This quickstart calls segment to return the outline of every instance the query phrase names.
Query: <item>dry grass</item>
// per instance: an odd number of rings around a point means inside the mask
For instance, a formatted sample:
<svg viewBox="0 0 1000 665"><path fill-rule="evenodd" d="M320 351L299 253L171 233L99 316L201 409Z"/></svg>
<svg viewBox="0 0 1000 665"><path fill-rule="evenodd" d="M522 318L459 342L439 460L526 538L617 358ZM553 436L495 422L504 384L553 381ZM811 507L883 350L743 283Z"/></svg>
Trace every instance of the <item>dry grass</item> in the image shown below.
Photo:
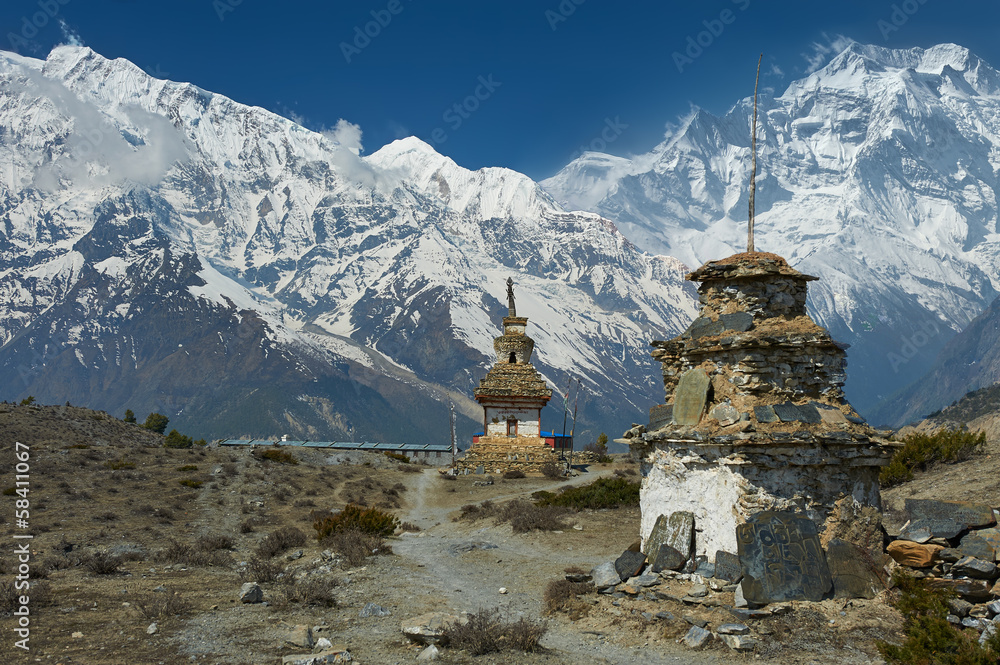
<svg viewBox="0 0 1000 665"><path fill-rule="evenodd" d="M523 618L509 622L497 608L479 610L468 617L468 622L464 624L459 623L453 624L446 629L446 635L451 646L468 651L471 655L476 656L492 653L499 653L511 650L526 652L533 652L541 649L539 642L547 631L547 626L544 622L536 623Z"/></svg>
<svg viewBox="0 0 1000 665"><path fill-rule="evenodd" d="M553 614L561 612L568 614L571 620L577 620L588 614L592 604L581 600L581 596L589 595L596 592L593 584L582 582L571 582L565 579L549 581L544 593L543 598L546 614Z"/></svg>

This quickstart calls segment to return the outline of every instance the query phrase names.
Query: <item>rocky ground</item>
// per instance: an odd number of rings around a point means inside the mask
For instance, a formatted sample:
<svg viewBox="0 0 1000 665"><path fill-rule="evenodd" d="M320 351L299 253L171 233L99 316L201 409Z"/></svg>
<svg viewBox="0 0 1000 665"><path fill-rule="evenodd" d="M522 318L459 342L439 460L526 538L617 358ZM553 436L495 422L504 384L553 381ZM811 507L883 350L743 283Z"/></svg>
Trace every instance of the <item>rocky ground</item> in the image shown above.
<svg viewBox="0 0 1000 665"><path fill-rule="evenodd" d="M465 505L509 500L631 469L626 461L588 467L569 480L530 478L484 483L483 475L444 480L435 468L403 465L374 454L345 464L318 451L293 450L299 465L265 460L245 449L164 449L160 438L101 413L67 407L0 407L0 442L5 466L14 468L14 441L30 444L31 568L43 587L32 590L30 653L0 648L0 663L280 663L283 656L305 652L303 628L349 650L355 662L382 664L414 661L422 649L402 637L400 622L430 610L457 613L497 608L508 616L547 622L540 653L473 656L456 649L442 648L442 663L726 663L753 660L771 663L868 663L877 659L874 639L899 639L900 618L883 600L785 604L775 613L744 621L757 641L755 652L739 654L715 639L697 651L677 642L694 623L706 622L710 629L735 621L732 592L710 591L698 601L684 600L697 580L668 578L633 595L582 595L573 612L546 614L543 597L547 585L573 569L586 571L618 557L638 536L638 508L571 513L560 530L514 534L509 524L458 519ZM392 551L353 567L313 535L311 511L341 508L351 500L393 511L408 527L389 540ZM287 541L262 573L254 553L278 531ZM236 598L242 583L259 580L265 602L244 604ZM11 580L17 566L6 545L0 561L4 582ZM11 643L16 618L0 616L0 634ZM388 615L360 617L368 603L378 604ZM9 608L9 588L0 597L0 615ZM16 529L7 521L8 543Z"/></svg>

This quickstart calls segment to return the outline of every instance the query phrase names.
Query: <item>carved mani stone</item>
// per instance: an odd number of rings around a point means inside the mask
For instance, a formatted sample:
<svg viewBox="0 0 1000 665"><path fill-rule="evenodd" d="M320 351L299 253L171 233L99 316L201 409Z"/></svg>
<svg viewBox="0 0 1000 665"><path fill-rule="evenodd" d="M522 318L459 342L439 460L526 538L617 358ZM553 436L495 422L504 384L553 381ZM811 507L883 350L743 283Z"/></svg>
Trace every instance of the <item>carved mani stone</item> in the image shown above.
<svg viewBox="0 0 1000 665"><path fill-rule="evenodd" d="M742 572L739 558L737 555L721 550L717 550L715 560L715 569L714 576L719 579L725 580L732 583L738 582L742 577Z"/></svg>
<svg viewBox="0 0 1000 665"><path fill-rule="evenodd" d="M782 601L799 600L820 601L832 587L832 580L815 523L806 517L789 512L765 511L751 516L746 523L737 526L738 555L745 574L742 584L743 595L748 601L763 604Z"/></svg>
<svg viewBox="0 0 1000 665"><path fill-rule="evenodd" d="M676 388L674 395L673 412L674 422L680 425L697 425L700 420L705 407L710 381L709 377L703 370L695 368L687 371L681 376Z"/></svg>
<svg viewBox="0 0 1000 665"><path fill-rule="evenodd" d="M831 539L827 547L827 559L833 582L835 598L861 598L872 599L881 591L882 585L872 564L863 549L852 543L839 539Z"/></svg>
<svg viewBox="0 0 1000 665"><path fill-rule="evenodd" d="M660 515L657 519L643 550L650 556L656 556L662 544L667 544L682 555L685 561L690 557L692 549L694 529L694 514L686 511L679 511L666 515Z"/></svg>

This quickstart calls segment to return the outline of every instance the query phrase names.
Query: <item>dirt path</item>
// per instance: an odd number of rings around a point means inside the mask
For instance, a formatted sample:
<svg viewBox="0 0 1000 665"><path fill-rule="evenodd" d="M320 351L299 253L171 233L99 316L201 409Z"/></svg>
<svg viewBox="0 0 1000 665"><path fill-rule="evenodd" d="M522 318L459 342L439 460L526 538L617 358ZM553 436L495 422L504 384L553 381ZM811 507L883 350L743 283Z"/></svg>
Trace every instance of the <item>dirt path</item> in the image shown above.
<svg viewBox="0 0 1000 665"><path fill-rule="evenodd" d="M512 619L521 616L534 620L543 615L542 596L546 583L561 577L569 564L586 569L620 555L621 544L604 534L592 533L584 548L580 543L587 534L583 519L567 518L567 532L513 534L509 525L495 526L489 521L474 523L451 521L451 515L465 504L487 499L497 502L528 496L533 486L484 488L470 497L467 481L453 493L441 488L455 481L441 481L436 471L430 469L411 481L406 495L410 505L404 520L420 526L423 531L405 534L393 547L407 573L407 585L421 600L422 611L473 612L481 608L501 607ZM673 643L622 645L614 635L597 631L588 633L562 617L549 620L549 629L542 643L550 651L545 662L634 664L685 663L704 664L725 662L715 655L692 652ZM563 485L581 485L612 474L611 470L601 470L568 479Z"/></svg>

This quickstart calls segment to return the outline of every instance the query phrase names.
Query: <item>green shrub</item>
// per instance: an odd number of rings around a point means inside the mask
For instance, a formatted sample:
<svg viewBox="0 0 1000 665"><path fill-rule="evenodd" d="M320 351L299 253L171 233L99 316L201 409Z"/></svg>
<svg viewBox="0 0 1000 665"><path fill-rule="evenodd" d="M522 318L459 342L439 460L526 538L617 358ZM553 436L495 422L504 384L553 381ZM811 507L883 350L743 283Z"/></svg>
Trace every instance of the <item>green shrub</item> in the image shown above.
<svg viewBox="0 0 1000 665"><path fill-rule="evenodd" d="M350 530L354 530L367 534L386 536L392 535L400 521L392 514L374 507L367 508L354 504L349 504L340 511L332 515L314 514L314 521L313 526L317 533L317 539L321 541L334 534Z"/></svg>
<svg viewBox="0 0 1000 665"><path fill-rule="evenodd" d="M895 453L889 465L883 467L880 473L880 480L883 487L890 487L913 479L913 470L922 470L938 462L956 462L968 459L980 451L985 443L985 433L974 434L963 429L960 430L940 430L932 434L915 433L907 436L903 439L904 446Z"/></svg>
<svg viewBox="0 0 1000 665"><path fill-rule="evenodd" d="M192 471L196 471L198 466L194 465L184 465L177 468L177 471L183 472Z"/></svg>
<svg viewBox="0 0 1000 665"><path fill-rule="evenodd" d="M295 465L299 464L298 459L289 452L275 448L270 448L257 455L258 459L274 462L282 464Z"/></svg>
<svg viewBox="0 0 1000 665"><path fill-rule="evenodd" d="M149 414L142 426L142 427L158 433L163 434L169 421L167 417L161 414L153 412Z"/></svg>
<svg viewBox="0 0 1000 665"><path fill-rule="evenodd" d="M165 448L184 449L192 447L194 442L191 437L181 434L174 428L166 437L163 444Z"/></svg>
<svg viewBox="0 0 1000 665"><path fill-rule="evenodd" d="M34 404L36 398L32 395L27 396L29 397L23 399L20 403L21 406L28 406Z"/></svg>
<svg viewBox="0 0 1000 665"><path fill-rule="evenodd" d="M561 506L576 510L589 509L604 509L638 505L640 482L632 482L623 477L613 477L611 478L601 478L589 484L578 487L569 488L557 494L547 493L536 498L536 506Z"/></svg>
<svg viewBox="0 0 1000 665"><path fill-rule="evenodd" d="M403 454L390 451L387 451L383 454L387 457L401 462L405 464L410 464L410 457Z"/></svg>
<svg viewBox="0 0 1000 665"><path fill-rule="evenodd" d="M194 489L200 488L203 484L202 482L194 479L183 479L178 482L183 486L188 487Z"/></svg>
<svg viewBox="0 0 1000 665"><path fill-rule="evenodd" d="M112 470L129 469L135 469L135 464L126 460L123 456L117 459L108 461L104 463L104 466Z"/></svg>
<svg viewBox="0 0 1000 665"><path fill-rule="evenodd" d="M876 646L887 663L906 665L917 663L932 665L994 665L1000 661L1000 631L996 632L983 646L978 643L979 634L975 631L963 631L945 620L949 610L945 602L949 594L942 590L931 590L926 588L925 583L897 570L892 578L899 592L893 605L903 614L905 640L901 645L895 645L882 641L877 641Z"/></svg>
<svg viewBox="0 0 1000 665"><path fill-rule="evenodd" d="M134 413L131 409L126 409L123 419L123 422L128 423L137 423Z"/></svg>

